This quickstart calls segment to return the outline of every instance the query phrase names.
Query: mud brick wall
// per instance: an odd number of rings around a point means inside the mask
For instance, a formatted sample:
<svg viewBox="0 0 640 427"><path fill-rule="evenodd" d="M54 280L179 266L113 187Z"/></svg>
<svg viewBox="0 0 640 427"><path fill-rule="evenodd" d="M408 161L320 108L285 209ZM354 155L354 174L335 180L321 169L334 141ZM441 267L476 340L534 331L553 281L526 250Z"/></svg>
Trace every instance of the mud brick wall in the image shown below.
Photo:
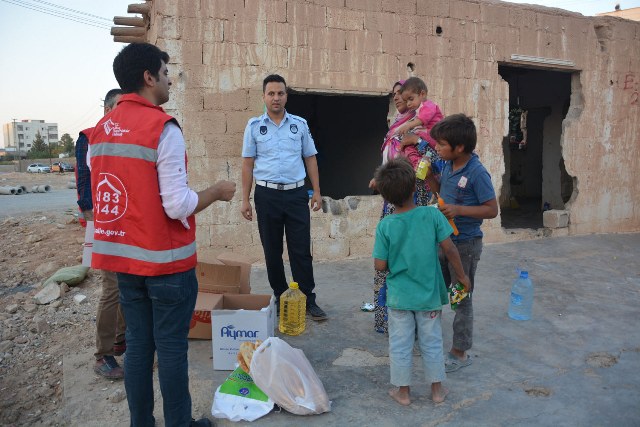
<svg viewBox="0 0 640 427"><path fill-rule="evenodd" d="M197 235L199 247L239 251L257 257L263 257L256 223L247 222L240 216L241 150L243 130L249 118L262 113L261 80L269 73L281 73L297 91L360 94L388 94L391 83L412 74L427 78L431 97L447 113L463 112L473 117L479 131L478 153L489 170L499 196L505 169L502 141L508 130L509 85L498 75L498 66L515 64L510 55L516 54L572 60L575 67L553 66L572 73L570 107L562 125L561 148L568 174L574 177L574 192L566 207L570 214L569 234L640 230L639 129L640 23L609 17L587 17L558 9L519 5L496 1L426 0L153 0L147 39L171 55L170 71L173 82L170 102L164 107L180 121L188 144L190 184L198 190L221 178L238 182L238 192L232 204L218 204L199 215ZM381 203L379 196L354 196L339 200L325 199L323 211L312 214L313 254L318 260L370 255ZM499 217L484 224L487 243L519 238L502 230Z"/></svg>

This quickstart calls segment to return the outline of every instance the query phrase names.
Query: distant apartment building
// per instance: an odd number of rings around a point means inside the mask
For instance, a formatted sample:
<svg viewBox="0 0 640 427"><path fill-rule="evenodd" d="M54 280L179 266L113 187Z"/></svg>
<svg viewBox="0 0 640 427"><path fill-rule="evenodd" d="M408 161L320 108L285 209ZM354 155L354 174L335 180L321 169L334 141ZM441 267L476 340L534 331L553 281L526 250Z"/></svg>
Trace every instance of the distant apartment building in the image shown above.
<svg viewBox="0 0 640 427"><path fill-rule="evenodd" d="M43 120L21 120L3 124L3 130L4 142L0 148L14 147L21 152L27 152L30 150L38 132L39 132L42 138L47 145L51 143L57 143L59 139L58 134L58 123L48 123Z"/></svg>
<svg viewBox="0 0 640 427"><path fill-rule="evenodd" d="M625 9L621 9L619 4L617 4L614 11L608 12L598 13L595 15L602 16L613 16L631 20L636 21L640 21L640 7L637 7Z"/></svg>

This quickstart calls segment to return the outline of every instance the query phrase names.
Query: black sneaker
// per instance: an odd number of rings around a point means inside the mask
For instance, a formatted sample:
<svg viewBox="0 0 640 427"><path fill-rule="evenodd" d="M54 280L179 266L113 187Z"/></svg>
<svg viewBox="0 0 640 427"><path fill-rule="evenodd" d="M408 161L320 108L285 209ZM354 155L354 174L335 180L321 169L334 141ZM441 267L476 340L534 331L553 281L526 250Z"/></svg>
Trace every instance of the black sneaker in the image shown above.
<svg viewBox="0 0 640 427"><path fill-rule="evenodd" d="M312 320L319 321L320 321L328 319L328 317L324 311L316 304L315 303L310 305L306 307L306 312L311 316Z"/></svg>
<svg viewBox="0 0 640 427"><path fill-rule="evenodd" d="M202 418L198 420L192 419L192 420L190 424L191 427L212 427L212 424L210 420L206 418Z"/></svg>

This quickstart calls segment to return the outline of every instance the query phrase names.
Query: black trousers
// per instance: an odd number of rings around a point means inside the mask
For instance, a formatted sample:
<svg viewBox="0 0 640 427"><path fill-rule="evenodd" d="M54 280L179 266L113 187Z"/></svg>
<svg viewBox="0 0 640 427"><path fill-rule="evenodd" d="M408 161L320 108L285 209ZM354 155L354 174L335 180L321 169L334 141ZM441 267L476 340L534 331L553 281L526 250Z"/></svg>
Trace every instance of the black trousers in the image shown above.
<svg viewBox="0 0 640 427"><path fill-rule="evenodd" d="M287 245L290 265L294 281L298 282L300 290L307 296L307 305L314 304L316 296L314 292L315 285L310 244L310 224L309 199L307 190L304 186L290 190L278 190L256 185L254 199L257 216L259 232L264 252L269 283L277 299L289 287L285 275L283 259L283 236L286 236Z"/></svg>

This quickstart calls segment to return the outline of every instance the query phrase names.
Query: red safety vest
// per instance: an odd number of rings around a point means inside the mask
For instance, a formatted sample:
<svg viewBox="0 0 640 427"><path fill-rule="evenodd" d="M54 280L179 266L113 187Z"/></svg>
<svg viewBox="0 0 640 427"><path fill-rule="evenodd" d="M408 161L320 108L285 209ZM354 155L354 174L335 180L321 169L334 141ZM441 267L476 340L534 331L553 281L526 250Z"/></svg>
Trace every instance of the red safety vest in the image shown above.
<svg viewBox="0 0 640 427"><path fill-rule="evenodd" d="M78 215L79 223L80 223L82 227L86 227L86 221L84 218L82 210L78 206L79 217ZM87 129L80 131L79 135L84 135L87 139L88 140L94 128L87 128ZM76 186L78 182L78 163L80 159L76 158L75 176L76 182ZM78 193L77 196L78 200L80 199L80 195ZM86 159L82 160L86 162Z"/></svg>
<svg viewBox="0 0 640 427"><path fill-rule="evenodd" d="M156 106L137 94L126 94L121 97L116 108L99 121L90 137L91 172L95 230L92 261L92 268L144 276L155 276L183 272L196 267L195 218L192 214L188 219L189 230L180 221L169 218L164 211L160 194L156 166L159 138L166 123L175 120L160 107Z"/></svg>

